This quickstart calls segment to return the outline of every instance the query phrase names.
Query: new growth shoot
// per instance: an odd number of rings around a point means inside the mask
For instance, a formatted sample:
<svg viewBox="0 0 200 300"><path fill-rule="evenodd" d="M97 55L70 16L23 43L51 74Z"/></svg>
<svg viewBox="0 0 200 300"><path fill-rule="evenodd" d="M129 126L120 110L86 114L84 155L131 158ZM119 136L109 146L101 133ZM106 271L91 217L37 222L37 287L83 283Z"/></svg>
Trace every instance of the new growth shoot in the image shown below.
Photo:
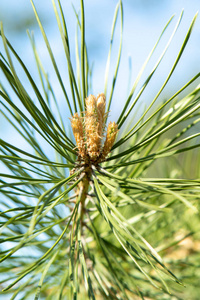
<svg viewBox="0 0 200 300"><path fill-rule="evenodd" d="M110 152L113 145L115 141L118 130L118 125L114 122L110 122L108 125L106 135L105 134L106 121L107 113L105 113L106 101L105 95L103 93L96 96L90 94L86 101L86 111L82 112L82 116L79 116L77 112L71 119L71 124L73 132L76 142L78 150L78 160L84 161L87 165L93 164L97 164L105 160L107 156ZM103 144L104 138L105 135L105 141Z"/></svg>

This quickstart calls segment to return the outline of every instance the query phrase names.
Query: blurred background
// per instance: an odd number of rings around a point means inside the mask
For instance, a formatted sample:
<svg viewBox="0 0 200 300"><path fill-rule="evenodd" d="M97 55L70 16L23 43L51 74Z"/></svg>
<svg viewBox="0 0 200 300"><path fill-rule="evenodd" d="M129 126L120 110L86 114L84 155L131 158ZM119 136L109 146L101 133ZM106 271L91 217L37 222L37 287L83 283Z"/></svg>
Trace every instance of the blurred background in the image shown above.
<svg viewBox="0 0 200 300"><path fill-rule="evenodd" d="M193 18L200 6L199 0L188 1L188 0L175 1L165 0L161 1L155 0L128 0L123 1L124 13L124 24L122 57L120 67L119 76L114 97L116 105L111 110L118 114L119 107L126 98L141 67L157 40L165 25L173 14L175 17L164 35L141 80L140 87L152 69L155 63L163 51L183 9L184 9L184 14L178 30L165 57L143 97L145 103L151 102L153 98L164 81L172 66L183 42L187 31ZM37 48L42 62L56 91L57 98L61 103L63 97L55 76L43 39L36 21L30 1L20 0L0 1L0 18L3 22L5 34L27 66L35 81L39 83L39 79L33 54L29 39L26 33L27 29L34 34ZM104 78L106 62L108 54L112 22L116 5L118 1L114 0L103 0L99 1L85 0L86 27L86 40L88 47L89 61L93 71L92 92L96 94L104 91ZM166 87L162 95L162 99L171 95L178 90L199 71L200 61L199 48L200 50L200 17L198 17L190 40L172 78ZM67 85L68 78L67 73L67 65L51 1L47 0L40 1L36 0L34 2L51 45L63 78ZM75 34L77 22L72 5L72 2L78 13L80 12L80 3L77 1L61 1L66 18L69 34L72 60L75 68ZM116 29L111 62L110 84L116 63L120 36L120 21L118 18L118 25ZM22 81L24 75L21 69L19 69L19 75L21 71ZM3 52L2 43L0 43L1 51ZM197 85L196 81L193 86ZM26 80L24 76L24 84Z"/></svg>

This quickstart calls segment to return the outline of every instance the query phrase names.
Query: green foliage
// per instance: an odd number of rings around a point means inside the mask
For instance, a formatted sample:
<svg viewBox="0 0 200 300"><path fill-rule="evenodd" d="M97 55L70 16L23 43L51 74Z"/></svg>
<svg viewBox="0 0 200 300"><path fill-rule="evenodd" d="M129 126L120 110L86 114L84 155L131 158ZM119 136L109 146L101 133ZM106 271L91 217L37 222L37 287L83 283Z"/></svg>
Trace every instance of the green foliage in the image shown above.
<svg viewBox="0 0 200 300"><path fill-rule="evenodd" d="M159 66L182 19L181 15L166 46L151 72L142 85L141 78L148 63L173 18L170 19L141 69L127 98L124 97L124 106L117 121L120 129L117 140L110 155L104 163L91 165L92 170L85 202L80 187L84 180L86 166L77 161L76 147L70 127L70 120L66 126L50 81L37 52L33 35L29 34L34 54L42 89L40 90L24 63L5 36L1 24L1 37L4 45L5 55L1 53L0 66L4 76L9 85L9 92L1 85L1 113L27 144L30 150L25 150L15 143L0 139L1 160L4 165L0 178L1 202L0 224L1 236L0 240L1 254L0 282L3 298L8 294L9 299L157 299L197 299L200 291L197 279L199 275L199 239L200 162L199 141L200 101L200 85L182 98L182 93L200 77L199 73L168 99L162 102L157 101L171 77L181 57L190 37L197 15L192 21L176 59L167 77L154 98L141 115L135 119L136 107ZM80 17L74 8L77 19L76 54L77 75L71 60L69 39L66 22L60 1L52 1L68 65L69 92L66 88L44 29L32 0L31 1L34 12L45 42L53 67L71 116L76 112L81 113L85 107L85 99L90 93L91 69L85 39L85 26L84 1L80 1L81 12ZM118 2L114 16L109 52L106 66L104 91L108 100L107 111L110 111L119 69L122 45L123 17L122 1ZM108 88L113 41L118 16L121 22L120 33L121 37L115 69L112 78L112 85ZM23 70L32 88L31 95L18 75L13 61L17 61Z"/></svg>

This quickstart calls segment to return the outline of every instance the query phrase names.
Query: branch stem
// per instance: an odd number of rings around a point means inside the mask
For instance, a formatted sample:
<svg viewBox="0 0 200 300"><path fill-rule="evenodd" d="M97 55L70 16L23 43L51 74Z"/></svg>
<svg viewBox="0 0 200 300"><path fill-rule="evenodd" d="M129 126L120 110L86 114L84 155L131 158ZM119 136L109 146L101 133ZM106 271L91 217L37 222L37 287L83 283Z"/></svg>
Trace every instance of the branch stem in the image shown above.
<svg viewBox="0 0 200 300"><path fill-rule="evenodd" d="M90 178L91 178L91 174L92 170L91 171L91 166L87 166L85 169L85 174L83 178L78 185L77 194L77 198L80 197L80 219L81 229L83 226L85 211L85 201L87 197L88 193Z"/></svg>

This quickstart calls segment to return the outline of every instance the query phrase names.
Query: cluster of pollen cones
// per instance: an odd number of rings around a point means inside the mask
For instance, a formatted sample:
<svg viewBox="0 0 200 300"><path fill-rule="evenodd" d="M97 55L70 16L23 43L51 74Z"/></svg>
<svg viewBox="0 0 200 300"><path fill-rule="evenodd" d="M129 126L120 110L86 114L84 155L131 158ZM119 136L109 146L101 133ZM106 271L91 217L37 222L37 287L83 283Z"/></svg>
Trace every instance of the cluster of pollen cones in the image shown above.
<svg viewBox="0 0 200 300"><path fill-rule="evenodd" d="M105 95L103 93L96 96L90 94L86 100L86 111L82 113L82 116L79 116L76 112L71 119L71 124L73 132L77 145L79 158L85 161L96 161L100 162L104 160L109 153L113 145L118 131L118 127L115 122L111 122L108 124L107 131L105 129L106 125L105 125L107 113L105 113L106 101Z"/></svg>

